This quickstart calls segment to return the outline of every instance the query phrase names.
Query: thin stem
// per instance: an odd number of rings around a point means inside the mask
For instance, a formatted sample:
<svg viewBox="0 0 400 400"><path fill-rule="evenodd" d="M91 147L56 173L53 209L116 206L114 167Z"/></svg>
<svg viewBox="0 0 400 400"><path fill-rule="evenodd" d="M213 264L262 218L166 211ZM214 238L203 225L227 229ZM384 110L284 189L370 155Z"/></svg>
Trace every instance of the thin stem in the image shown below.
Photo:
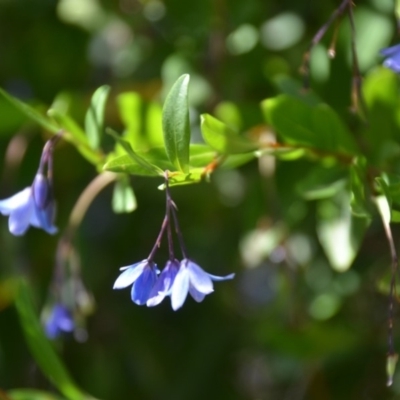
<svg viewBox="0 0 400 400"><path fill-rule="evenodd" d="M168 182L168 171L166 171L165 178L166 182L165 183L165 187L168 205L169 210L172 212L172 216L174 221L175 231L178 238L179 243L183 257L183 258L187 258L187 254L186 249L183 238L183 236L180 229L179 222L177 216L177 209L176 205L172 199Z"/></svg>
<svg viewBox="0 0 400 400"><path fill-rule="evenodd" d="M378 209L380 213L386 237L389 245L391 260L391 267L392 273L390 283L389 295L388 318L388 356L393 358L396 354L394 347L393 333L394 323L394 308L396 285L396 276L398 269L398 257L393 238L392 232L390 226L390 221L385 212L385 208L387 208L387 202L385 205L381 202L377 202ZM388 386L390 386L392 381L392 376L388 376Z"/></svg>
<svg viewBox="0 0 400 400"><path fill-rule="evenodd" d="M81 194L76 203L71 213L66 230L66 234L72 236L80 224L89 207L98 194L109 184L117 179L117 174L110 172L103 172L95 177L84 190Z"/></svg>
<svg viewBox="0 0 400 400"><path fill-rule="evenodd" d="M183 236L181 232L177 216L177 211L175 203L171 200L171 209L175 227L175 231L177 235L181 250L183 257L184 258L188 258L186 248L184 243Z"/></svg>
<svg viewBox="0 0 400 400"><path fill-rule="evenodd" d="M348 4L352 0L343 0L341 4L334 11L331 15L328 20L317 32L313 38L307 50L303 56L303 62L301 68L301 70L304 76L303 85L305 89L309 89L310 73L310 62L311 52L315 45L317 45L321 40L331 25L339 16L343 14Z"/></svg>
<svg viewBox="0 0 400 400"><path fill-rule="evenodd" d="M353 5L351 1L349 1L348 6L348 14L350 23L351 31L351 46L353 74L352 81L352 107L354 111L361 111L362 115L366 115L366 109L361 90L361 86L362 80L358 59L356 45L356 35L353 10Z"/></svg>
<svg viewBox="0 0 400 400"><path fill-rule="evenodd" d="M155 255L161 244L161 241L166 229L169 225L169 218L167 212L166 214L163 221L160 232L159 233L155 243L148 257L149 262L150 261L153 261Z"/></svg>

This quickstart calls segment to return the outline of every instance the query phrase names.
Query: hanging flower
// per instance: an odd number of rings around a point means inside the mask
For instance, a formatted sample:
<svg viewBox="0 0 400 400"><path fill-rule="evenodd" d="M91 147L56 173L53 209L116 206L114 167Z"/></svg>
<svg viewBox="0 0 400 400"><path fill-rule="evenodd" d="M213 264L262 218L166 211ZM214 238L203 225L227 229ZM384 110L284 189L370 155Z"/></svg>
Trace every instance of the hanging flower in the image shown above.
<svg viewBox="0 0 400 400"><path fill-rule="evenodd" d="M147 259L142 261L119 269L123 271L114 283L113 289L121 289L132 285L131 294L131 298L133 302L139 305L147 304L146 303L149 298L150 293L157 279L157 275L158 271L155 263Z"/></svg>
<svg viewBox="0 0 400 400"><path fill-rule="evenodd" d="M224 277L215 276L207 273L202 268L192 261L188 259L183 259L180 264L180 268L175 278L171 288L171 303L172 307L176 312L184 303L188 293L192 296L195 301L200 302L204 299L206 295L213 292L213 281L222 281L232 279L234 278L234 274L230 274Z"/></svg>
<svg viewBox="0 0 400 400"><path fill-rule="evenodd" d="M30 225L44 230L50 234L55 234L58 229L54 226L55 204L52 187L52 154L55 141L60 137L58 135L46 142L42 154L38 171L31 186L4 200L0 200L0 213L9 217L9 230L13 235L20 236L24 234ZM46 169L48 174L43 173Z"/></svg>
<svg viewBox="0 0 400 400"><path fill-rule="evenodd" d="M55 339L63 333L69 333L73 331L75 326L74 320L72 315L70 311L63 305L57 302L52 308L50 314L45 323L45 332L47 337L51 339Z"/></svg>
<svg viewBox="0 0 400 400"><path fill-rule="evenodd" d="M4 200L0 200L0 213L9 217L9 229L12 234L16 236L20 236L24 234L30 225L44 230L50 234L54 234L58 231L53 222L55 213L55 205L54 200L49 190L49 184L43 175L37 174L31 187L27 187L13 196Z"/></svg>
<svg viewBox="0 0 400 400"><path fill-rule="evenodd" d="M400 73L400 44L385 48L380 51L381 55L385 57L385 59L383 63L384 66L392 70L397 73Z"/></svg>
<svg viewBox="0 0 400 400"><path fill-rule="evenodd" d="M156 305L160 304L165 297L166 296L170 295L172 285L179 270L180 264L178 260L174 259L175 260L168 260L163 270L157 280L150 293L149 298L146 303L148 307L156 306Z"/></svg>

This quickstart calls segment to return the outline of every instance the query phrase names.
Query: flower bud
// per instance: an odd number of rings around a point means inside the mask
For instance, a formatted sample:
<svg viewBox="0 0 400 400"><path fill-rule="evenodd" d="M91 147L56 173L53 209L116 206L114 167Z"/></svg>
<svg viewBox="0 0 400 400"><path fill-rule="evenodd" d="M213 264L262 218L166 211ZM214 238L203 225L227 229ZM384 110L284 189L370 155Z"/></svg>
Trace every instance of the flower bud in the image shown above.
<svg viewBox="0 0 400 400"><path fill-rule="evenodd" d="M33 196L35 202L37 207L40 209L44 209L48 204L49 203L50 191L48 179L42 174L38 173L35 178L32 186Z"/></svg>

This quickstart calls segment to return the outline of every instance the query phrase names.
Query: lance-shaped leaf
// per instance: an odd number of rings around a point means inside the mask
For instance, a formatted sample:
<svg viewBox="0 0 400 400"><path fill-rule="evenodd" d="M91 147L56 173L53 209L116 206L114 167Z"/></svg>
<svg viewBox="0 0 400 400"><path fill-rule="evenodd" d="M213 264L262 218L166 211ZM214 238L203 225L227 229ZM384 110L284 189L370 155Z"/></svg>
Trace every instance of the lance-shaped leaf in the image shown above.
<svg viewBox="0 0 400 400"><path fill-rule="evenodd" d="M117 143L121 145L133 162L134 161L140 168L140 169L147 172L147 175L154 176L163 176L163 170L157 166L151 163L144 158L137 154L132 148L130 144L119 136L116 132L109 128L105 131L112 136L117 142ZM109 168L109 162L104 167L104 169L109 170L114 170Z"/></svg>
<svg viewBox="0 0 400 400"><path fill-rule="evenodd" d="M7 92L0 88L0 94L12 105L22 113L29 118L37 123L45 129L51 132L55 133L59 131L59 129L52 121L48 119L37 111L37 110L14 97L8 94Z"/></svg>
<svg viewBox="0 0 400 400"><path fill-rule="evenodd" d="M18 292L16 299L16 307L21 323L22 328L29 348L31 352L42 371L68 400L85 400L94 399L79 389L73 381L68 372L57 355L49 341L46 337L34 310L32 297L28 283L24 280L20 280Z"/></svg>
<svg viewBox="0 0 400 400"><path fill-rule="evenodd" d="M190 129L188 97L189 75L185 74L180 77L172 87L164 103L162 118L162 122L164 137L164 143L167 154L172 164L180 171L185 172L189 172L189 159Z"/></svg>
<svg viewBox="0 0 400 400"><path fill-rule="evenodd" d="M100 145L101 137L103 133L104 127L104 112L107 99L110 90L110 86L105 85L98 88L94 93L92 97L91 102L86 114L85 119L85 129L89 142L90 146L94 149L98 149Z"/></svg>
<svg viewBox="0 0 400 400"><path fill-rule="evenodd" d="M257 149L257 145L244 137L239 135L224 123L208 114L201 114L201 128L203 137L206 143L217 151L222 154L235 154L253 151Z"/></svg>

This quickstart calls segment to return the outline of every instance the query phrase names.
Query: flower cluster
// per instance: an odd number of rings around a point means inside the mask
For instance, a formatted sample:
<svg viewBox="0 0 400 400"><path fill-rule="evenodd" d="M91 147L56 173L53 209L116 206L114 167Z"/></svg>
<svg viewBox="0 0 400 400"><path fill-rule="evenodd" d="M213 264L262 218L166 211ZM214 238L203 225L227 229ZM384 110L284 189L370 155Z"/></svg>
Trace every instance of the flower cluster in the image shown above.
<svg viewBox="0 0 400 400"><path fill-rule="evenodd" d="M0 200L0 213L9 217L9 229L11 233L17 236L24 235L30 225L44 230L50 234L55 234L58 229L54 226L55 204L53 193L52 174L52 158L54 145L60 136L56 136L46 142L42 154L38 170L31 186L24 189L11 197L4 200Z"/></svg>
<svg viewBox="0 0 400 400"><path fill-rule="evenodd" d="M139 305L155 306L161 303L165 297L170 296L173 310L177 310L182 307L189 292L195 301L200 302L204 299L206 295L213 292L213 281L221 281L234 278L234 273L223 277L211 275L206 272L198 265L187 257L186 252L178 222L176 211L176 207L171 197L168 185L168 177L166 177L166 214L159 235L153 248L148 258L134 264L121 268L122 272L114 283L113 289L121 289L132 285L131 292L131 298L133 302ZM161 240L165 232L167 232L169 251L169 259L161 273L153 260L157 249L160 247ZM173 250L171 222L171 213L175 226L175 230L177 234L183 256L183 260L179 261L175 258Z"/></svg>

